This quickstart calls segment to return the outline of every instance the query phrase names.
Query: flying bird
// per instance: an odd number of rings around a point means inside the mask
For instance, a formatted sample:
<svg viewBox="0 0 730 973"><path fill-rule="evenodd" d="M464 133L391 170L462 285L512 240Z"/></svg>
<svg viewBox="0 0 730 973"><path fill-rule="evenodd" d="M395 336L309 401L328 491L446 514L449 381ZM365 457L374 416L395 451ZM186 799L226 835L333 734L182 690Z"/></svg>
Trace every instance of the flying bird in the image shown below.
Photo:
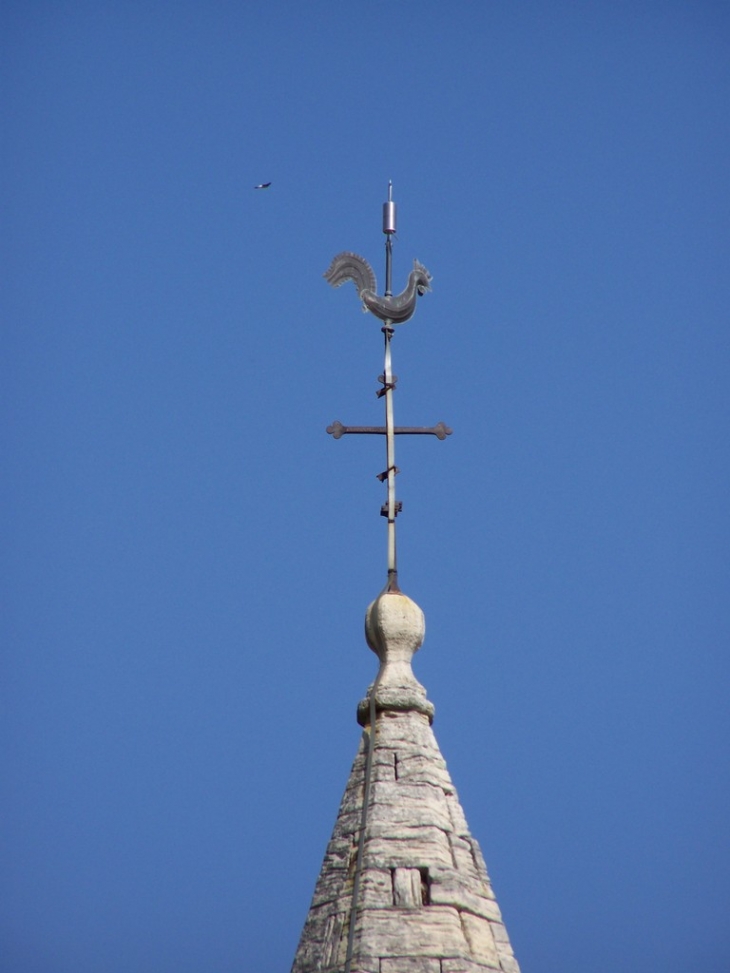
<svg viewBox="0 0 730 973"><path fill-rule="evenodd" d="M254 189L266 189L270 187L272 183L271 182L267 182L265 183L259 184L254 187Z"/></svg>

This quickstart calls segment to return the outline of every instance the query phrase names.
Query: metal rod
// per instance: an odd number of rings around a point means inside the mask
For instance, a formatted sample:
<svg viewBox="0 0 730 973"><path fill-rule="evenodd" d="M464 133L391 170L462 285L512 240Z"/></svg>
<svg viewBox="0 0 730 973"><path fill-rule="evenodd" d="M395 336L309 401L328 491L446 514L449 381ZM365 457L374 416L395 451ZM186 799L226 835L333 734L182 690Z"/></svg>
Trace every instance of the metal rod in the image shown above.
<svg viewBox="0 0 730 973"><path fill-rule="evenodd" d="M386 238L385 249L386 247L386 270L385 293L386 297L392 297L392 244L391 237L389 234Z"/></svg>
<svg viewBox="0 0 730 973"><path fill-rule="evenodd" d="M384 372L386 448L387 498L387 591L398 591L396 532L396 519L397 511L395 479L396 475L393 395L394 391L391 352L391 341L394 331L391 320L386 320L382 329L384 336ZM385 292L386 297L392 296L392 232L390 222L382 228L385 234L386 277ZM388 207L394 211L392 196L392 181L388 183Z"/></svg>
<svg viewBox="0 0 730 973"><path fill-rule="evenodd" d="M386 236L386 241L385 245L386 253L385 297L392 297L392 236L395 232L396 226L396 206L392 199L392 181L389 179L388 190L388 199L384 207L383 231Z"/></svg>
<svg viewBox="0 0 730 973"><path fill-rule="evenodd" d="M388 574L387 591L398 591L396 539L396 494L395 479L396 475L395 456L395 440L392 377L391 344L393 329L387 321L383 329L385 340L384 367L385 386L386 454L387 488L387 521L388 525L387 548Z"/></svg>

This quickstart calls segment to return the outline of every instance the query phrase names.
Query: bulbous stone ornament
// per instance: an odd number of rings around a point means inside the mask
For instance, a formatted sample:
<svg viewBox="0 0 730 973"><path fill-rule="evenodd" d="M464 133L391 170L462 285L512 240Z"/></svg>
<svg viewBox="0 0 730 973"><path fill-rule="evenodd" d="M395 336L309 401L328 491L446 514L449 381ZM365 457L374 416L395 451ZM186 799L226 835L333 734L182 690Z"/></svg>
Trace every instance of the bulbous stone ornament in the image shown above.
<svg viewBox="0 0 730 973"><path fill-rule="evenodd" d="M435 711L434 706L427 698L425 689L417 680L412 670L411 661L414 654L422 645L425 635L425 616L420 607L411 599L401 592L385 591L368 606L365 618L365 632L367 643L380 659L380 670L366 697L358 706L358 722L364 726L369 724L371 696L375 694L375 712L391 711L402 712L415 710L425 715L431 724Z"/></svg>

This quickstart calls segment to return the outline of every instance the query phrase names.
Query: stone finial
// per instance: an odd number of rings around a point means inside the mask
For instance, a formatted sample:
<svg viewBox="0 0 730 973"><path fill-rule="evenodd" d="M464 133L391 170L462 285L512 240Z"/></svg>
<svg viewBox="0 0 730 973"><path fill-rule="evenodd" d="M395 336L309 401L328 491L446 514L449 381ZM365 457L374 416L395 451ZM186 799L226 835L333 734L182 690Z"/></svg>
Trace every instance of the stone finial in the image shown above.
<svg viewBox="0 0 730 973"><path fill-rule="evenodd" d="M411 665L412 656L422 645L425 635L425 619L423 611L417 604L401 592L385 591L367 608L365 620L365 634L368 645L380 659L380 670L375 681L369 688L367 697L358 704L358 722L364 727L370 722L370 696L375 691L376 711L417 711L428 717L429 723L433 722L434 706L427 699L425 689L414 676Z"/></svg>

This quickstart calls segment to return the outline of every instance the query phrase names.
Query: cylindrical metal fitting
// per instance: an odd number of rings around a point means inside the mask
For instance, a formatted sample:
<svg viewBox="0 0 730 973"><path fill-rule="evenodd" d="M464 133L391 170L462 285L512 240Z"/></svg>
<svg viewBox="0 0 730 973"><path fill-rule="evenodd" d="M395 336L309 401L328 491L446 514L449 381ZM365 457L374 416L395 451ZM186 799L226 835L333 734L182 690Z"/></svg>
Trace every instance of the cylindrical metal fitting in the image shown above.
<svg viewBox="0 0 730 973"><path fill-rule="evenodd" d="M383 233L388 234L396 234L396 203L390 200L383 204Z"/></svg>

